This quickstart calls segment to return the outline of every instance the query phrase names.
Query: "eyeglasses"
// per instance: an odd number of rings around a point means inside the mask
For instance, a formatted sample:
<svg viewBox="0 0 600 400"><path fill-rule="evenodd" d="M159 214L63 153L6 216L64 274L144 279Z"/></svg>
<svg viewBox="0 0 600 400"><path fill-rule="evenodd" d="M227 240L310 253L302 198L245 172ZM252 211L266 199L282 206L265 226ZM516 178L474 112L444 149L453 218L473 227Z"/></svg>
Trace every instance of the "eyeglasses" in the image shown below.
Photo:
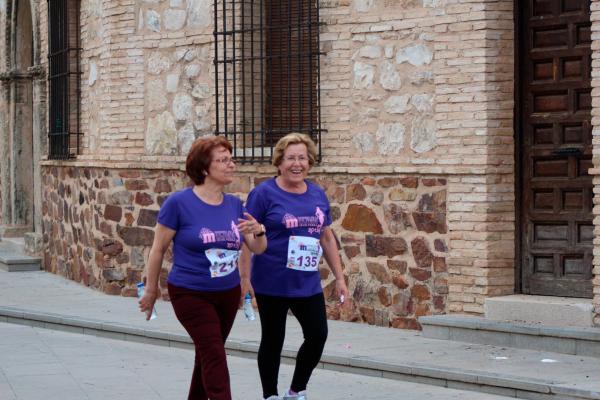
<svg viewBox="0 0 600 400"><path fill-rule="evenodd" d="M224 156L226 157L216 158L211 161L219 162L218 163L226 165L230 163L235 163L235 159L229 156Z"/></svg>
<svg viewBox="0 0 600 400"><path fill-rule="evenodd" d="M284 160L289 163L297 162L302 163L308 162L309 160L307 157L303 156L296 157L290 156L286 157L285 156Z"/></svg>

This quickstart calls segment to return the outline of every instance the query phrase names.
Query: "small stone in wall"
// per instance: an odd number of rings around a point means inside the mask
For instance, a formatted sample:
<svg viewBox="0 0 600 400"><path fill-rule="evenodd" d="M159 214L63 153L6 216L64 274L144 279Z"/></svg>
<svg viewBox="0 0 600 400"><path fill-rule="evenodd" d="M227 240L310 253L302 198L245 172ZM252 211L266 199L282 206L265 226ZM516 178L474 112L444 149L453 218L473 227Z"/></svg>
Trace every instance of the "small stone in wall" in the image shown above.
<svg viewBox="0 0 600 400"><path fill-rule="evenodd" d="M186 121L192 118L192 111L193 103L192 98L188 95L184 93L180 93L175 96L173 103L173 115L177 121Z"/></svg>
<svg viewBox="0 0 600 400"><path fill-rule="evenodd" d="M406 242L403 238L395 236L389 236L367 235L366 238L366 252L368 257L375 257L383 255L391 258L395 256L405 254L408 248Z"/></svg>
<svg viewBox="0 0 600 400"><path fill-rule="evenodd" d="M381 225L377 218L376 214L369 208L362 205L350 204L342 223L343 228L350 231L381 233L383 232Z"/></svg>
<svg viewBox="0 0 600 400"><path fill-rule="evenodd" d="M383 192L379 191L375 191L377 192L373 192L370 199L371 199L371 202L375 205L380 205L382 204L384 199L384 195Z"/></svg>
<svg viewBox="0 0 600 400"><path fill-rule="evenodd" d="M195 107L195 118L193 123L196 130L201 131L207 131L210 127L210 103L205 103Z"/></svg>
<svg viewBox="0 0 600 400"><path fill-rule="evenodd" d="M427 286L420 284L415 284L411 289L411 296L420 301L428 300L431 299L431 294L429 289Z"/></svg>
<svg viewBox="0 0 600 400"><path fill-rule="evenodd" d="M185 74L188 78L192 78L198 76L200 73L201 69L200 65L196 64L191 64L186 66L184 70Z"/></svg>
<svg viewBox="0 0 600 400"><path fill-rule="evenodd" d="M122 208L117 206L110 205L106 205L104 211L104 218L113 221L118 222L121 220L122 214Z"/></svg>
<svg viewBox="0 0 600 400"><path fill-rule="evenodd" d="M392 203L393 204L385 204L383 208L384 210L384 217L390 233L395 234L403 233L406 229L411 228L410 216L404 208L396 204Z"/></svg>
<svg viewBox="0 0 600 400"><path fill-rule="evenodd" d="M211 95L210 88L208 84L195 84L191 94L194 98L199 99L206 99L211 97Z"/></svg>
<svg viewBox="0 0 600 400"><path fill-rule="evenodd" d="M428 94L416 94L411 97L411 104L418 112L425 113L429 114L433 112L433 97Z"/></svg>
<svg viewBox="0 0 600 400"><path fill-rule="evenodd" d="M436 239L434 242L434 247L436 251L441 252L447 252L448 250L448 249L444 240L440 239Z"/></svg>
<svg viewBox="0 0 600 400"><path fill-rule="evenodd" d="M374 3L374 0L354 0L354 9L359 12L368 12L372 7Z"/></svg>
<svg viewBox="0 0 600 400"><path fill-rule="evenodd" d="M367 262L366 265L367 269L373 278L374 277L378 282L386 284L392 282L389 274L383 265L373 262Z"/></svg>
<svg viewBox="0 0 600 400"><path fill-rule="evenodd" d="M436 232L443 233L447 233L446 217L446 213L427 213L413 212L412 216L418 230L430 233Z"/></svg>
<svg viewBox="0 0 600 400"><path fill-rule="evenodd" d="M395 46L393 44L389 44L385 46L385 57L389 59L393 58L395 50Z"/></svg>
<svg viewBox="0 0 600 400"><path fill-rule="evenodd" d="M400 89L401 85L401 81L400 76L397 71L394 65L390 61L384 60L379 66L379 72L380 74L379 81L381 85L384 89L392 91Z"/></svg>
<svg viewBox="0 0 600 400"><path fill-rule="evenodd" d="M172 9L168 9L163 13L164 19L164 25L167 30L175 31L181 29L185 24L187 14L185 10Z"/></svg>
<svg viewBox="0 0 600 400"><path fill-rule="evenodd" d="M433 8L442 7L446 5L446 0L422 0L423 7L428 8Z"/></svg>
<svg viewBox="0 0 600 400"><path fill-rule="evenodd" d="M154 202L155 201L151 198L153 197L147 193L143 192L137 192L135 196L135 203L143 206L147 206L153 204Z"/></svg>
<svg viewBox="0 0 600 400"><path fill-rule="evenodd" d="M109 197L110 201L113 205L130 205L133 199L133 195L127 190L121 187L117 187L112 189Z"/></svg>
<svg viewBox="0 0 600 400"><path fill-rule="evenodd" d="M433 255L430 250L426 239L421 237L416 237L411 242L411 247L413 255L415 262L418 267L423 269L430 270L432 265L433 259Z"/></svg>
<svg viewBox="0 0 600 400"><path fill-rule="evenodd" d="M390 191L389 195L389 199L393 201L411 201L415 200L417 195L415 191L403 189L404 188L394 188Z"/></svg>
<svg viewBox="0 0 600 400"><path fill-rule="evenodd" d="M420 86L425 83L433 83L433 72L431 71L417 71L410 75L409 79L410 83L416 86Z"/></svg>
<svg viewBox="0 0 600 400"><path fill-rule="evenodd" d="M147 10L146 15L146 24L147 28L157 33L161 31L160 26L160 16L156 11L152 10Z"/></svg>
<svg viewBox="0 0 600 400"><path fill-rule="evenodd" d="M381 58L382 52L381 47L379 46L372 45L368 45L360 48L357 55L360 57L372 59L377 59Z"/></svg>
<svg viewBox="0 0 600 400"><path fill-rule="evenodd" d="M194 127L191 122L187 122L184 127L181 128L178 132L178 138L179 154L183 155L187 155L192 144L196 138Z"/></svg>
<svg viewBox="0 0 600 400"><path fill-rule="evenodd" d="M187 4L188 20L188 27L193 28L203 28L208 27L212 23L213 19L213 15L212 0L188 0Z"/></svg>
<svg viewBox="0 0 600 400"><path fill-rule="evenodd" d="M138 216L137 225L139 226L143 226L154 227L156 224L156 220L158 215L158 211L156 210L141 209Z"/></svg>
<svg viewBox="0 0 600 400"><path fill-rule="evenodd" d="M433 268L435 272L447 272L447 267L445 258L441 257L434 257L433 260Z"/></svg>
<svg viewBox="0 0 600 400"><path fill-rule="evenodd" d="M166 88L167 92L172 93L178 92L177 91L179 84L179 73L174 73L176 74L171 74L167 75L166 80Z"/></svg>
<svg viewBox="0 0 600 400"><path fill-rule="evenodd" d="M135 227L126 227L118 226L117 231L118 235L122 238L127 245L132 246L151 246L154 238L154 231L150 229Z"/></svg>
<svg viewBox="0 0 600 400"><path fill-rule="evenodd" d="M385 111L390 114L402 114L408 111L408 102L410 98L410 95L403 95L401 96L391 96L385 101L384 106Z"/></svg>
<svg viewBox="0 0 600 400"><path fill-rule="evenodd" d="M173 8L181 7L183 4L183 0L170 0L170 7L175 7Z"/></svg>
<svg viewBox="0 0 600 400"><path fill-rule="evenodd" d="M347 196L346 200L348 201L357 200L364 200L366 197L366 191L364 187L362 185L358 184L352 184L347 187Z"/></svg>
<svg viewBox="0 0 600 400"><path fill-rule="evenodd" d="M423 212L446 212L446 190L440 191L428 194L424 194L421 198L418 205L418 211Z"/></svg>
<svg viewBox="0 0 600 400"><path fill-rule="evenodd" d="M360 62L356 62L354 65L354 80L353 87L356 89L367 89L372 87L374 79L375 71L375 67L371 65Z"/></svg>
<svg viewBox="0 0 600 400"><path fill-rule="evenodd" d="M167 111L149 119L146 134L146 150L148 154L155 155L174 155L177 151L177 143L175 121L171 113Z"/></svg>
<svg viewBox="0 0 600 400"><path fill-rule="evenodd" d="M145 266L146 262L144 257L142 248L138 247L133 247L132 246L130 259L133 266Z"/></svg>
<svg viewBox="0 0 600 400"><path fill-rule="evenodd" d="M167 98L164 91L163 86L162 80L158 79L148 81L146 89L146 97L148 107L148 111L160 111L164 110L167 104Z"/></svg>
<svg viewBox="0 0 600 400"><path fill-rule="evenodd" d="M412 124L411 149L418 153L428 152L437 146L436 139L435 122L431 116L423 115L419 115L414 118Z"/></svg>
<svg viewBox="0 0 600 400"><path fill-rule="evenodd" d="M399 50L396 56L396 63L401 64L407 62L414 66L421 66L425 65L430 64L433 58L433 54L427 46L423 44L416 44Z"/></svg>
<svg viewBox="0 0 600 400"><path fill-rule="evenodd" d="M168 70L171 66L170 60L158 52L153 52L149 57L147 63L147 69L148 73L155 75L161 74L164 71Z"/></svg>
<svg viewBox="0 0 600 400"><path fill-rule="evenodd" d="M387 265L388 269L392 271L396 271L401 274L402 274L406 273L407 269L407 262L403 260L394 260L388 259L387 261Z"/></svg>
<svg viewBox="0 0 600 400"><path fill-rule="evenodd" d="M392 298L387 288L385 287L380 287L378 290L378 297L381 304L386 307L390 306L392 303Z"/></svg>
<svg viewBox="0 0 600 400"><path fill-rule="evenodd" d="M352 140L356 148L361 151L366 153L372 150L374 146L374 142L373 137L370 133L365 132L361 132L353 136Z"/></svg>
<svg viewBox="0 0 600 400"><path fill-rule="evenodd" d="M95 83L98 77L97 65L95 61L91 61L89 65L89 70L88 85L92 87Z"/></svg>
<svg viewBox="0 0 600 400"><path fill-rule="evenodd" d="M388 155L399 154L404 146L404 141L405 127L400 123L380 123L375 136L379 146L379 154L384 155Z"/></svg>

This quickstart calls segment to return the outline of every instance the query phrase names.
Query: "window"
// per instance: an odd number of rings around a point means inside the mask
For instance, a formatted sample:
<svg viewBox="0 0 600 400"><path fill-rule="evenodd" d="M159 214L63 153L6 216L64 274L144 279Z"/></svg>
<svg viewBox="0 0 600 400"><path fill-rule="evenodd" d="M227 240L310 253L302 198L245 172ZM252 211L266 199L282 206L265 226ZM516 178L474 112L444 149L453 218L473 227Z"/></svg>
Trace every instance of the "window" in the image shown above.
<svg viewBox="0 0 600 400"><path fill-rule="evenodd" d="M79 0L48 0L49 42L48 56L49 60L49 118L48 122L49 130L49 159L62 159L73 158L79 153L80 143L80 50Z"/></svg>
<svg viewBox="0 0 600 400"><path fill-rule="evenodd" d="M215 46L216 134L223 134L232 142L236 159L242 162L265 162L269 160L272 148L279 138L290 132L301 132L310 135L320 147L321 133L319 83L319 15L318 0L214 0Z"/></svg>

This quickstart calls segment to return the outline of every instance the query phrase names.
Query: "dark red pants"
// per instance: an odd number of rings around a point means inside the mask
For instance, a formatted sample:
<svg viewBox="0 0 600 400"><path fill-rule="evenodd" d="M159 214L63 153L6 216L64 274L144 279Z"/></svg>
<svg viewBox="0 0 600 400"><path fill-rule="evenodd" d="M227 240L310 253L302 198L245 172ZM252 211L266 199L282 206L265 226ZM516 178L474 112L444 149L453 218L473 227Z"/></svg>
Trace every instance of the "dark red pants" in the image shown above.
<svg viewBox="0 0 600 400"><path fill-rule="evenodd" d="M202 292L173 286L169 284L168 288L170 299L177 317L192 339L195 346L195 365L191 382L188 400L231 400L230 380L224 344L233 324L237 312L240 296L240 286L221 292Z"/></svg>

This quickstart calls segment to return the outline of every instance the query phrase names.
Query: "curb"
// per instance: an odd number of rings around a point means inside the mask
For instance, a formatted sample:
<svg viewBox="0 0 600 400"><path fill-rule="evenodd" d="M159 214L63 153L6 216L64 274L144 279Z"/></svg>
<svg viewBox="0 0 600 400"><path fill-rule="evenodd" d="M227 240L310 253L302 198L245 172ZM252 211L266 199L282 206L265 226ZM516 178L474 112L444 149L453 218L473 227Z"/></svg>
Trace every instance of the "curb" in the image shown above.
<svg viewBox="0 0 600 400"><path fill-rule="evenodd" d="M317 368L328 370L426 384L462 390L467 390L524 399L539 400L543 399L578 400L586 399L593 400L600 400L600 391L581 390L569 386L562 382L529 379L503 374L484 373L477 371L445 368L414 363L389 363L362 356L349 356L325 351ZM59 314L36 312L10 307L0 307L0 322L16 324L140 343L187 349L193 349L193 343L187 334L176 334L153 329L135 328L127 325L105 321L64 316ZM225 346L228 354L248 358L255 358L258 350L258 342L229 339ZM293 364L297 351L284 347L282 354L282 362Z"/></svg>

